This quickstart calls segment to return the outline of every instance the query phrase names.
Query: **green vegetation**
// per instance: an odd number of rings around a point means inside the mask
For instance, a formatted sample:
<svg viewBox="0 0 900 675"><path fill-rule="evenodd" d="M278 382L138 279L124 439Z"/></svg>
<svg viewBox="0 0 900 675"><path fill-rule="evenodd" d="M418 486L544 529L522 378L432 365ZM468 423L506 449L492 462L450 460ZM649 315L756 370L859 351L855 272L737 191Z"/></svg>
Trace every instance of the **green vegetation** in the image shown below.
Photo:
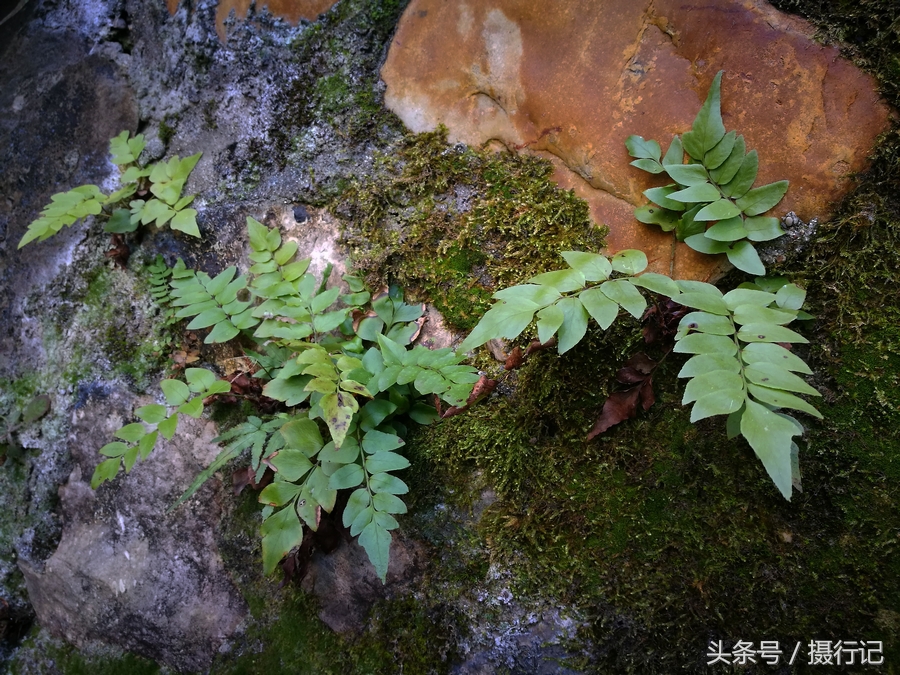
<svg viewBox="0 0 900 675"><path fill-rule="evenodd" d="M343 508L342 521L365 549L383 582L387 575L392 530L399 526L393 514L406 513L406 506L397 495L408 493L408 486L391 472L409 467L409 461L396 451L403 445L407 419L425 425L439 417L435 409L415 400L421 396L435 395L452 407L463 408L479 377L472 367L459 364L466 357L449 349L431 350L422 346L408 347L419 330L424 307L407 305L398 288L373 299L358 277L344 276L352 293L342 295L338 285L327 289L328 270L320 283L308 270L310 259L294 260L299 244L282 241L280 232L247 218L252 265L247 276L236 276L236 268L231 266L215 277L186 269L181 260L171 272L170 294L158 287L168 275L156 269L157 300L176 308L175 318L192 318L188 330L210 329L205 343L225 343L241 336L263 352L244 351L259 363L258 379L267 380L263 394L290 407L290 414L280 413L267 422L253 415L215 440L229 443L174 506L186 500L217 470L249 448L255 484L271 469L275 480L259 494L263 509L262 540L264 570L267 575L303 538L303 525L317 531L322 510L330 514L335 507L338 490L356 488ZM91 484L93 488L116 477L122 464L129 473L139 457L144 460L152 451L159 436L173 438L180 414L200 418L207 398L231 392L231 383L202 368L187 368L185 382L168 378L161 382L166 404L145 405L134 411L138 420L116 431L117 440L102 446L100 453L109 458L97 465ZM331 440L326 441L317 420L323 421ZM329 310L339 299L345 308ZM361 406L356 397L370 399Z"/></svg>
<svg viewBox="0 0 900 675"><path fill-rule="evenodd" d="M765 268L751 242L769 241L784 234L778 218L761 216L780 202L788 188L788 180L753 188L758 168L758 156L755 150L746 153L745 139L734 131L726 133L720 110L720 86L722 70L715 77L705 102L693 123L691 131L674 137L664 158L658 142L634 135L625 140L630 155L637 158L631 164L652 174L667 174L675 182L665 186L650 188L643 193L652 203L636 209L635 216L640 222L659 225L663 231L674 231L676 238L697 251L708 254L724 253L735 267L750 274L765 275ZM684 164L685 152L691 160Z"/></svg>
<svg viewBox="0 0 900 675"><path fill-rule="evenodd" d="M446 128L434 132L403 137L396 145L378 156L374 176L354 182L332 206L346 223L344 237L356 269L366 275L371 284L394 283L424 296L434 303L448 322L461 329L471 329L489 305L492 288L517 282L551 268L557 253L574 248L600 250L607 229L591 224L587 205L571 192L559 189L551 180L552 166L539 158L446 146Z"/></svg>
<svg viewBox="0 0 900 675"><path fill-rule="evenodd" d="M154 223L159 227L169 224L171 228L196 237L200 236L196 221L197 210L188 208L195 196L181 196L184 184L201 156L197 154L182 160L177 155L168 161L144 166L140 164L139 157L145 146L143 134L130 138L127 130L110 140L110 151L113 163L121 168L123 187L109 195L102 194L97 186L91 185L80 186L67 192L53 195L50 204L45 207L39 219L31 223L18 245L18 249L35 240L44 241L66 227L90 215L106 217L104 231L116 234L134 232L139 226ZM148 190L152 196L145 198Z"/></svg>

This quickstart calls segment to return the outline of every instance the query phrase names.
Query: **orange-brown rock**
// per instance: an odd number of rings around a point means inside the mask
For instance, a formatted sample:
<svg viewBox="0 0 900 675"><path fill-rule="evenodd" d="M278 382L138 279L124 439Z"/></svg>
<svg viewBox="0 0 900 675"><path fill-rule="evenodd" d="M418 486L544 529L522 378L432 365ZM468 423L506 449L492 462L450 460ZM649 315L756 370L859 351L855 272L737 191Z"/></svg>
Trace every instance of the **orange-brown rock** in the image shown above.
<svg viewBox="0 0 900 675"><path fill-rule="evenodd" d="M270 13L274 16L282 18L295 25L302 19L313 21L322 13L326 11L335 4L337 0L264 0L256 3L257 7L267 7ZM216 28L219 36L224 42L225 36L224 22L234 8L237 19L241 20L247 16L252 0L219 0L216 11ZM174 14L179 4L179 0L166 0L170 14Z"/></svg>
<svg viewBox="0 0 900 675"><path fill-rule="evenodd" d="M805 220L826 216L833 203L850 189L850 175L863 169L876 136L889 125L889 109L876 95L873 80L839 55L838 49L814 43L809 23L779 12L761 0L686 3L681 0L560 0L552 3L516 0L412 0L403 16L381 74L387 86L385 102L415 132L446 124L452 139L475 145L500 142L509 149L539 153L553 159L559 184L573 189L590 203L595 220L610 225L609 249L642 248L660 272L673 270L678 277L707 278L721 262L673 244L671 236L633 219L633 207L646 201L640 193L657 180L630 165L624 142L631 133L659 140L665 149L674 134L688 130L717 71L723 70L722 111L727 129L737 129L760 154L758 185L787 177L792 186L777 212L795 211Z"/></svg>

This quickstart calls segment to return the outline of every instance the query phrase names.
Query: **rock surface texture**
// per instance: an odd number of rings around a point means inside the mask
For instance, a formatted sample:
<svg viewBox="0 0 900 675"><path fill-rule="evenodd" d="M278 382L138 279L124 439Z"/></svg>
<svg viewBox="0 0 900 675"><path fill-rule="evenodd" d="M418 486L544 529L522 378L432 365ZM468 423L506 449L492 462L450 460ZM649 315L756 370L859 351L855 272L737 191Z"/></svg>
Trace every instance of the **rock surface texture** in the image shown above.
<svg viewBox="0 0 900 675"><path fill-rule="evenodd" d="M782 14L763 1L692 4L667 0L594 2L590 0L567 0L552 5L501 0L466 1L413 0L405 11L381 74L387 85L385 103L415 132L445 124L452 139L474 145L493 143L546 156L555 163L558 183L588 200L595 220L610 226L609 249L639 248L646 251L656 270L682 277L706 278L722 264L680 245L673 252L671 236L634 220L632 207L647 202L641 193L655 182L630 165L624 142L631 133L660 141L665 150L673 135L688 130L716 72L723 69L722 110L726 129L736 129L760 155L759 185L784 178L792 185L776 215L793 210L805 219L827 216L830 206L851 188L850 175L865 168L867 151L889 122L889 109L876 95L873 80L840 56L837 48L814 43L808 22Z"/></svg>
<svg viewBox="0 0 900 675"><path fill-rule="evenodd" d="M214 423L183 418L174 439L151 455L135 472L95 491L88 484L96 462L95 445L98 434L110 435L122 421L110 409L117 404L112 398L95 401L74 412L70 445L76 464L66 484L60 488L61 509L67 516L60 543L54 554L40 566L21 562L30 598L43 627L77 645L90 640L102 640L158 660L184 672L208 669L219 645L235 631L248 610L216 553L215 532L220 513L211 485L181 507L161 517L198 472L213 460L220 449L209 441L217 434Z"/></svg>

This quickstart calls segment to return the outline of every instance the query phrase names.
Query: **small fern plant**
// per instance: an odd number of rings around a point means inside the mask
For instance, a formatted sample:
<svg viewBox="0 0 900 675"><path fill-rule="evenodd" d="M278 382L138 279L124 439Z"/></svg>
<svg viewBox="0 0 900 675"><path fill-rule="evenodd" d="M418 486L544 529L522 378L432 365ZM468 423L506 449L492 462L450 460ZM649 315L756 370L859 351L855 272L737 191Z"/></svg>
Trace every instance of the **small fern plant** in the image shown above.
<svg viewBox="0 0 900 675"><path fill-rule="evenodd" d="M253 416L215 439L226 445L213 463L200 474L174 506L184 502L216 471L246 452L257 482L269 468L275 475L258 497L263 506L262 547L265 573L271 573L282 558L301 543L304 527L317 530L322 513L334 510L339 490L352 490L341 518L366 551L381 581L386 579L393 529L399 527L395 515L407 512L401 497L409 488L395 473L410 465L402 450L409 423L427 424L437 419L437 412L425 397L438 397L451 406L464 406L479 376L473 367L461 364L465 356L448 348L433 350L411 344L420 327L424 307L407 304L397 287L374 299L357 277L343 276L350 293L331 287L308 272L310 259L296 259L297 242L283 241L280 232L247 218L251 266L245 276L230 267L214 277L188 269L180 261L171 271L169 302L178 318L190 318L189 330L208 330L205 343L238 341L238 345L256 344L255 349L240 348L257 366L255 377L265 383L262 394L282 404L282 410L271 417ZM137 421L117 431L119 440L100 449L111 458L98 465L92 484L114 479L122 463L128 472L139 458L146 458L160 434L171 439L181 414L200 416L205 398L232 388L207 369L190 368L185 371L186 381L162 380L165 402L136 409Z"/></svg>
<svg viewBox="0 0 900 675"><path fill-rule="evenodd" d="M188 207L195 195L182 196L183 187L193 169L201 157L200 153L182 159L176 156L165 162L141 165L139 158L146 144L142 134L131 138L126 130L110 140L111 161L120 167L122 187L109 195L103 194L97 185L80 186L66 192L54 194L39 218L31 223L18 245L19 249L33 241L43 241L67 227L89 216L105 218L104 231L111 233L133 232L141 225L155 224L158 228L168 224L171 228L196 237L201 236L196 222L197 210Z"/></svg>
<svg viewBox="0 0 900 675"><path fill-rule="evenodd" d="M651 203L635 209L635 217L643 223L659 225L666 232L673 231L678 240L705 254L725 253L729 261L740 270L755 275L765 275L765 268L752 243L772 240L784 234L778 218L762 215L781 201L790 184L784 180L753 188L758 169L758 154L754 149L747 153L745 139L734 131L726 133L720 110L720 89L722 74L721 70L715 77L705 102L694 121L690 132L674 137L664 157L659 142L633 134L626 141L626 148L634 159L630 164L652 174L666 174L673 182L643 192Z"/></svg>
<svg viewBox="0 0 900 675"><path fill-rule="evenodd" d="M647 304L640 289L651 291L695 310L680 320L674 352L692 355L678 374L688 380L682 403L692 405L691 422L718 415L725 415L729 439L741 434L747 440L782 495L790 500L794 484L799 485L798 449L792 438L803 434L803 426L784 410L795 410L821 418L820 413L799 395L820 396L798 374L812 374L806 363L783 345L808 341L786 326L795 320L809 316L801 313L806 291L782 279L758 278L724 294L712 284L696 281L676 281L664 275L646 272L647 258L642 251L626 250L609 257L593 253L568 251L561 254L569 266L565 269L540 274L521 284L498 291L493 297L497 300L464 341L459 350L473 349L495 338L516 339L536 318L539 341L544 342L557 335L560 355L573 347L585 336L591 318L604 330L613 324L622 310L640 319Z"/></svg>

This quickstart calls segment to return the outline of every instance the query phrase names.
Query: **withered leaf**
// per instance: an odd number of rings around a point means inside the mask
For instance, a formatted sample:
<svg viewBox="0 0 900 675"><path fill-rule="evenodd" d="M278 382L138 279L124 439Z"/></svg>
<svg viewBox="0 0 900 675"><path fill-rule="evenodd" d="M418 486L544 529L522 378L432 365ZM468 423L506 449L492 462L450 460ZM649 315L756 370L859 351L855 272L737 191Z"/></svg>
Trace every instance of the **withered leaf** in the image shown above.
<svg viewBox="0 0 900 675"><path fill-rule="evenodd" d="M554 346L557 344L557 338L554 336L542 344L539 340L533 340L526 349L524 354L527 358L533 352L544 350Z"/></svg>
<svg viewBox="0 0 900 675"><path fill-rule="evenodd" d="M516 346L509 354L505 362L504 367L505 370L512 370L521 367L524 362L524 354L521 347Z"/></svg>

